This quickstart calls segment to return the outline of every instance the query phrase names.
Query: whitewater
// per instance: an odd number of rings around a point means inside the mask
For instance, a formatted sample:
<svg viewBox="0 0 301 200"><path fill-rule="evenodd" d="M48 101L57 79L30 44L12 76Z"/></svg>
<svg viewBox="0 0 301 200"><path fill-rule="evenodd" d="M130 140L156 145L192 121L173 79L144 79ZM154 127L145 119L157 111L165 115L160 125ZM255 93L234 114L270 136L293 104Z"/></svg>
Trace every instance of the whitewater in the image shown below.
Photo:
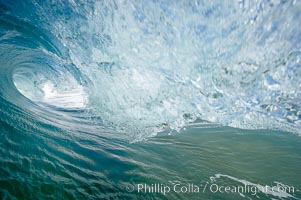
<svg viewBox="0 0 301 200"><path fill-rule="evenodd" d="M30 178L26 192L7 188L1 193L3 198L21 198L25 192L28 198L95 198L88 190L100 192L84 177L102 179L106 185L104 194L124 193L124 184L117 181L119 176L125 183L132 179L129 174L142 178L142 174L157 181L171 181L173 176L182 176L181 181L193 179L197 174L187 176L181 169L186 167L183 163L172 167L172 160L162 166L167 155L172 152L173 157L184 161L180 154L187 155L195 169L202 165L207 169L201 177L207 181L217 174L228 174L221 177L239 183L250 177L245 174L230 173L237 163L241 163L240 169L245 169L243 158L226 157L237 151L260 166L267 172L269 167L263 164L264 160L259 154L266 151L272 155L271 164L280 166L287 162L291 167L278 173L280 178L261 182L256 177L265 173L257 171L247 182L256 185L270 184L284 177L291 177L280 182L297 186L300 182L290 176L289 169L299 177L301 121L301 1L292 0L224 1L188 0L178 1L150 0L126 1L122 0L80 1L69 0L43 1L38 0L12 1L0 0L0 105L1 143L0 190L14 177L20 185L27 177L37 176L39 183ZM41 188L38 196L30 196L35 184L48 183L42 178L44 173L50 173L50 190L57 183L69 182L72 188L81 187L84 181L87 187L80 197L74 191L52 196ZM125 174L107 169L115 161L119 169L136 166L138 171L131 171ZM146 159L154 169L161 169L153 177L140 169L149 169L144 163ZM233 159L226 171L215 163L223 163L226 158ZM298 189L296 194L281 194L270 198L301 197ZM200 155L212 155L224 155L218 158L207 157L201 161L196 158ZM32 165L38 154L44 158ZM149 161L151 156L158 157L157 161ZM173 198L185 198L178 193ZM244 151L244 147L251 148L249 153ZM134 198L122 195L116 198ZM65 174L66 164L70 167ZM250 155L253 150L258 155ZM260 137L268 139L261 142ZM112 179L114 187L109 186ZM76 172L84 174L75 176ZM100 195L101 199L109 197ZM37 166L41 163L41 171ZM235 146L236 141L242 142ZM264 197L270 197L268 192ZM263 147L256 145L262 143Z"/></svg>

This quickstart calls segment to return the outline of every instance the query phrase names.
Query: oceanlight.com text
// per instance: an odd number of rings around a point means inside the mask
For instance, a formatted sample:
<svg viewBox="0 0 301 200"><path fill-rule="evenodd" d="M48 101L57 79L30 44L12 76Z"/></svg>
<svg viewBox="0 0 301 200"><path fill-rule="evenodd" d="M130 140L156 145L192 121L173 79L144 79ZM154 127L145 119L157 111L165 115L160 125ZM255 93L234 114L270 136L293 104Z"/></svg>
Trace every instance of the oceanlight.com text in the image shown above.
<svg viewBox="0 0 301 200"><path fill-rule="evenodd" d="M295 188L292 186L288 186L280 185L270 186L266 185L264 186L252 184L252 185L245 184L243 185L221 185L214 183L205 183L201 184L187 183L186 184L182 183L167 184L157 183L152 184L140 183L135 184L128 184L125 189L129 192L134 192L144 194L150 193L157 194L161 194L166 195L170 193L203 193L207 192L215 194L217 193L224 194L236 193L239 194L249 194L253 196L257 195L258 193L273 194L287 194L287 195L295 193Z"/></svg>

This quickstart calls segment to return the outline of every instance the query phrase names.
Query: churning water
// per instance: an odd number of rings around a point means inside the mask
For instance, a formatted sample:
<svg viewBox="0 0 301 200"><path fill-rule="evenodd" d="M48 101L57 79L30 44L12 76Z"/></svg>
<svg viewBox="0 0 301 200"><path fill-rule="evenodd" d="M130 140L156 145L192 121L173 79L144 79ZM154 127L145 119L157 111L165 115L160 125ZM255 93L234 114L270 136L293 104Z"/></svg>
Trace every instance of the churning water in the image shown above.
<svg viewBox="0 0 301 200"><path fill-rule="evenodd" d="M249 198L254 199L300 198L301 176L301 23L301 1L268 0L256 1L218 1L187 0L171 1L163 0L113 1L34 0L12 1L0 0L0 156L0 197L8 199L83 199L118 198L215 199ZM151 185L160 183L164 186L171 186L178 182L183 185L192 183L203 187L207 184L249 185L259 190L258 194L239 192L229 194L207 191L196 193L170 191L166 194L137 191L139 183ZM294 192L261 190L264 185L289 186L294 187ZM134 187L134 191L127 190L129 185Z"/></svg>

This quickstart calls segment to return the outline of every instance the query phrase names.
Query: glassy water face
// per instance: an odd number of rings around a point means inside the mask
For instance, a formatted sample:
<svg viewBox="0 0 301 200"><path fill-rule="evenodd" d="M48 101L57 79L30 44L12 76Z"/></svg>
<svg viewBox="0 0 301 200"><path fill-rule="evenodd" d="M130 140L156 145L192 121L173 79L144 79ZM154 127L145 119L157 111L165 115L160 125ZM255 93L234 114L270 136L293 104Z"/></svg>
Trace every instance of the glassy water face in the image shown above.
<svg viewBox="0 0 301 200"><path fill-rule="evenodd" d="M300 137L281 132L253 131L247 131L224 127L215 127L200 125L195 125L188 128L180 134L172 136L168 135L161 135L144 142L132 144L116 140L108 140L97 135L87 133L67 134L62 138L34 133L24 133L16 131L5 125L1 125L1 180L0 185L2 198L35 199L164 199L301 199L300 189L301 141ZM230 192L224 191L227 186L232 188Z"/></svg>
<svg viewBox="0 0 301 200"><path fill-rule="evenodd" d="M167 1L161 0L145 1L68 1L64 0L52 1L29 0L23 1L10 1L0 0L0 164L0 197L4 199L142 199L200 199L300 199L300 184L301 76L300 66L301 44L301 1Z"/></svg>

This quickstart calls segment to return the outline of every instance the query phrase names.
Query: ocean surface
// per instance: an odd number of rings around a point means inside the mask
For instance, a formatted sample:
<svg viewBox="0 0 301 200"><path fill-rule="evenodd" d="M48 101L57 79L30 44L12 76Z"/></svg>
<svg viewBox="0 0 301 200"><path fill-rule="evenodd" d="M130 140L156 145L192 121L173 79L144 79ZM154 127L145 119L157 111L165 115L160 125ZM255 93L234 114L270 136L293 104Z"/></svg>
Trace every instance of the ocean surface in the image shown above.
<svg viewBox="0 0 301 200"><path fill-rule="evenodd" d="M176 1L158 0L140 0L134 1L112 0L95 1L89 0L42 0L0 0L0 199L301 199L301 1L285 0L232 1L180 0Z"/></svg>

